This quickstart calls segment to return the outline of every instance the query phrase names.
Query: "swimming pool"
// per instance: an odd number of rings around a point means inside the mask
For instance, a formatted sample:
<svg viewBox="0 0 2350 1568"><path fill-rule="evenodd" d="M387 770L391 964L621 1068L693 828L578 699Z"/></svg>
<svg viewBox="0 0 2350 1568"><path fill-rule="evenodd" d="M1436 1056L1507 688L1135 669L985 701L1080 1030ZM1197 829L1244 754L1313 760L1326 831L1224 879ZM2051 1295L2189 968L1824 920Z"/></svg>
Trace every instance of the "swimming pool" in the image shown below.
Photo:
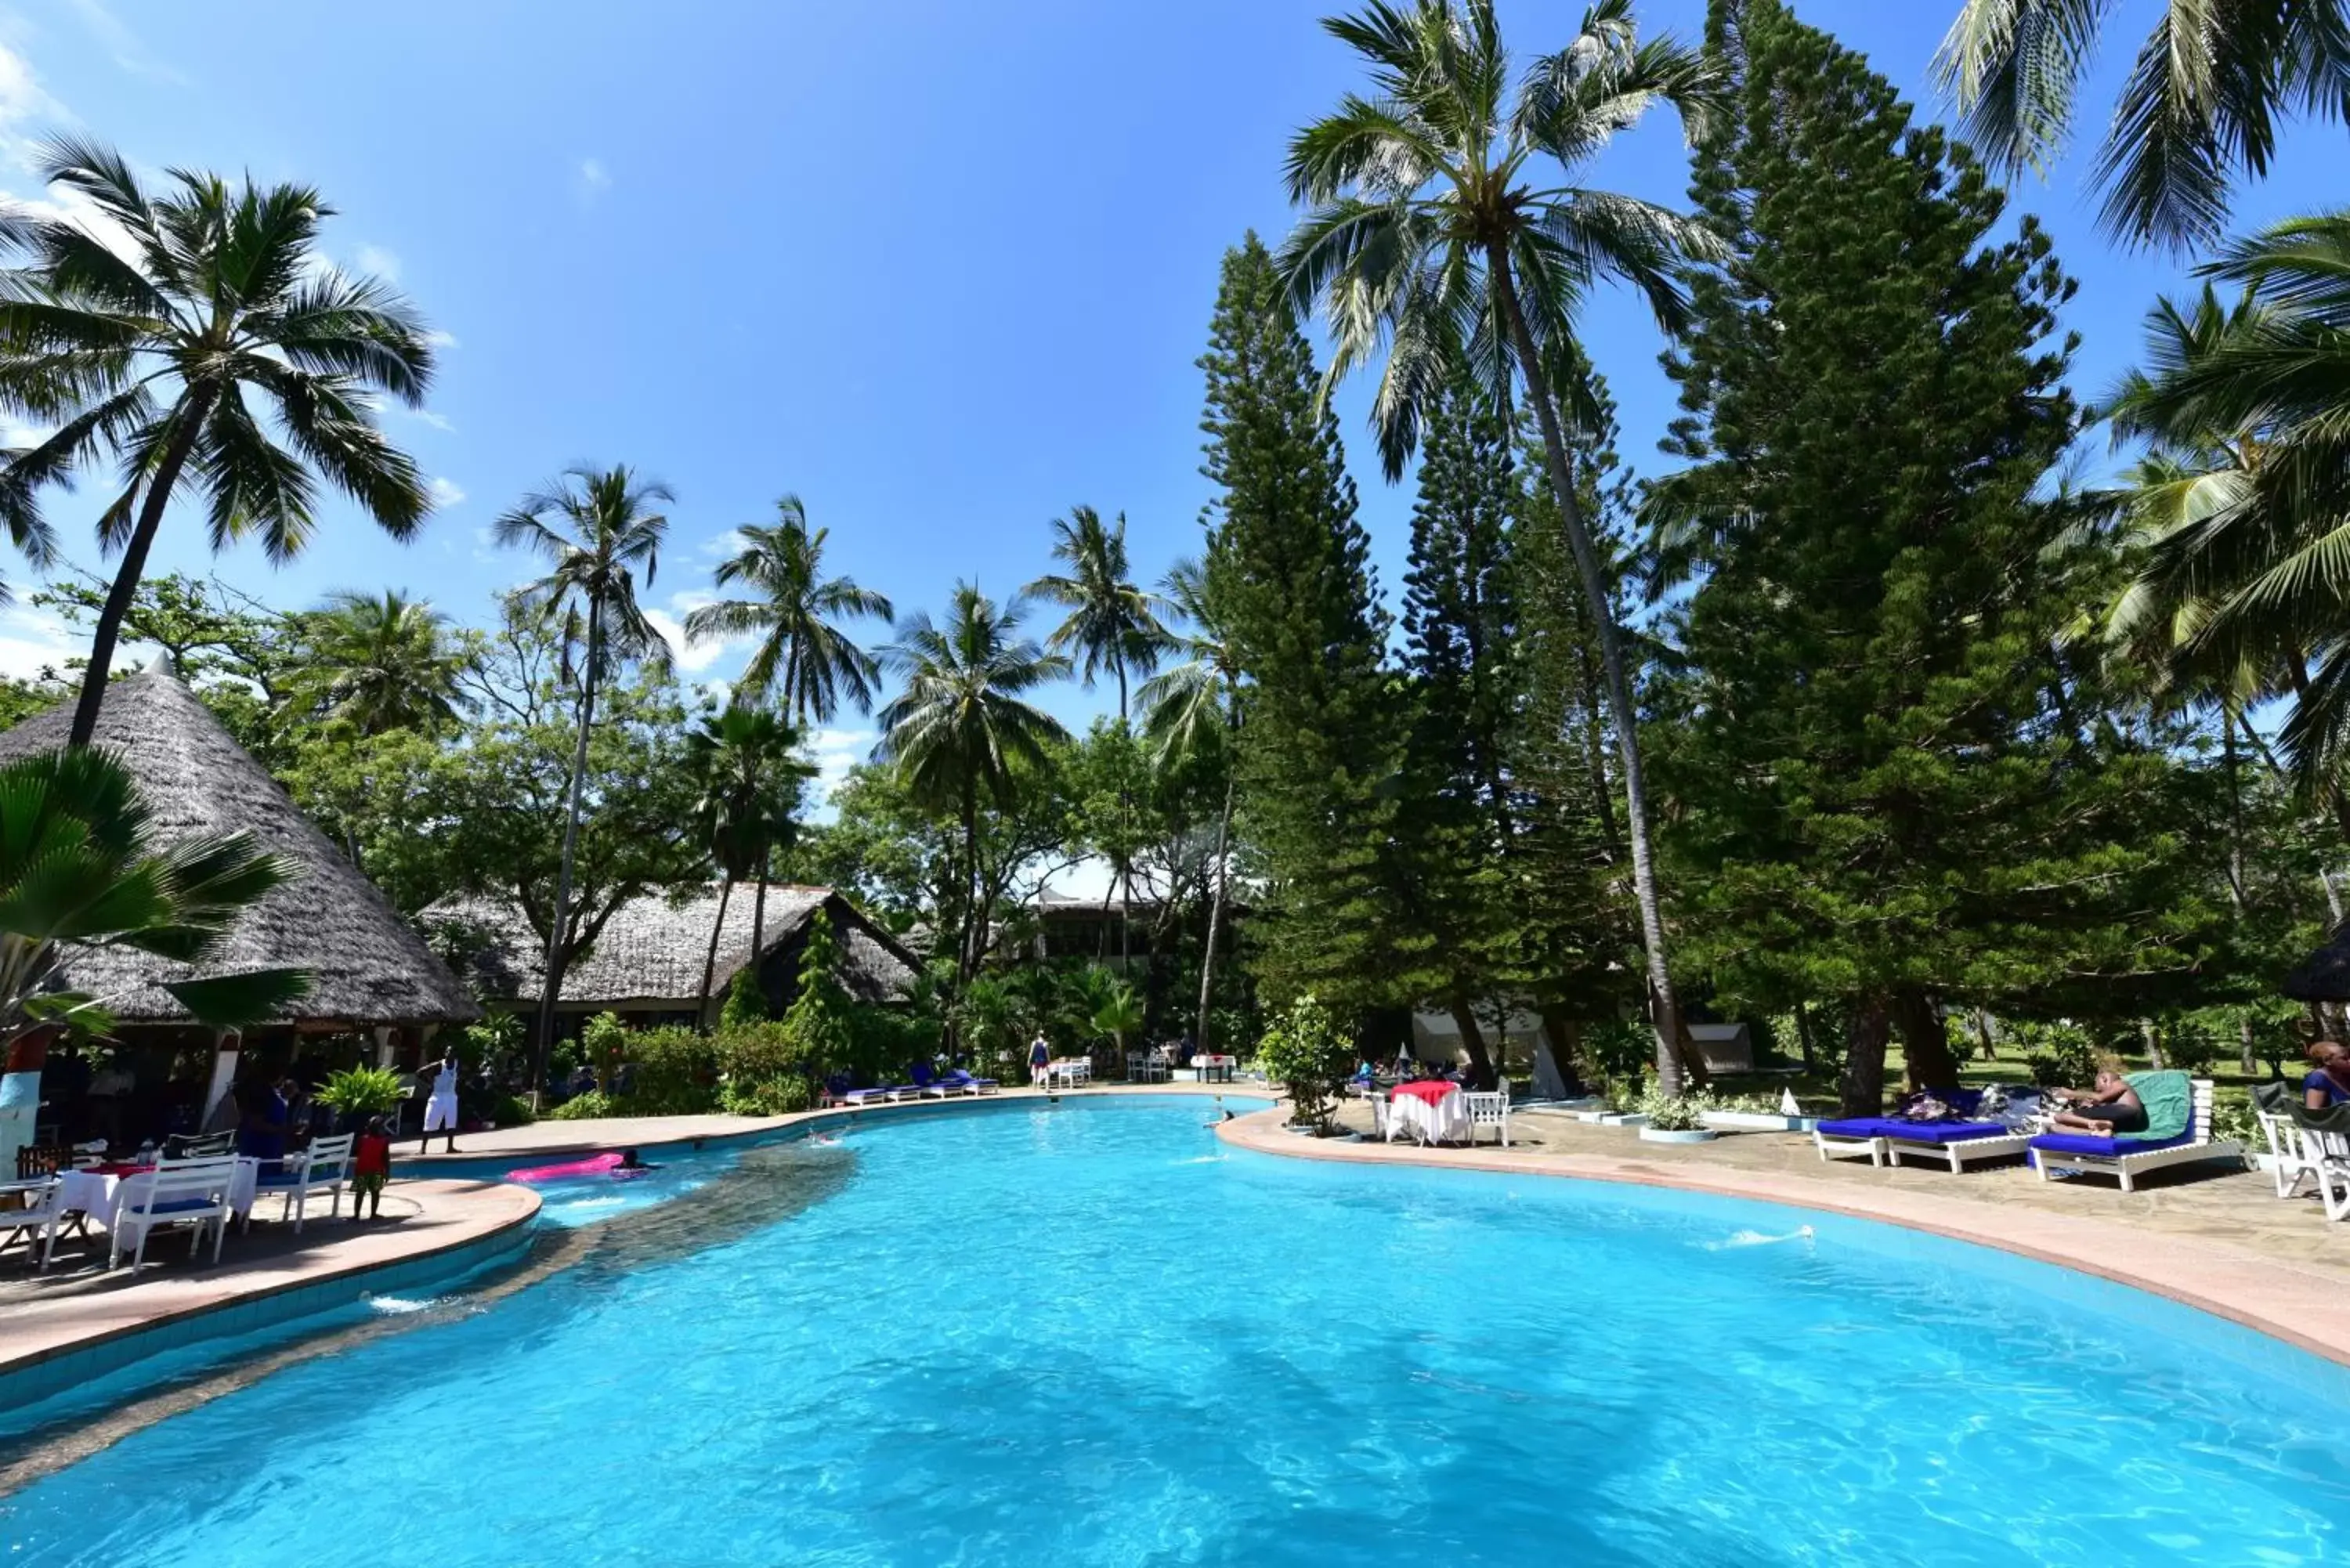
<svg viewBox="0 0 2350 1568"><path fill-rule="evenodd" d="M588 1262L477 1313L301 1366L149 1429L0 1503L14 1563L245 1564L310 1553L327 1538L375 1560L471 1564L1671 1563L1677 1564L2288 1563L2340 1561L2350 1518L2350 1379L2331 1365L2155 1298L2022 1261L1877 1225L1724 1199L1545 1179L1342 1166L1226 1153L1208 1129L1205 1099L1102 1100L868 1124L831 1148L794 1142L749 1150L696 1190L598 1227Z"/></svg>

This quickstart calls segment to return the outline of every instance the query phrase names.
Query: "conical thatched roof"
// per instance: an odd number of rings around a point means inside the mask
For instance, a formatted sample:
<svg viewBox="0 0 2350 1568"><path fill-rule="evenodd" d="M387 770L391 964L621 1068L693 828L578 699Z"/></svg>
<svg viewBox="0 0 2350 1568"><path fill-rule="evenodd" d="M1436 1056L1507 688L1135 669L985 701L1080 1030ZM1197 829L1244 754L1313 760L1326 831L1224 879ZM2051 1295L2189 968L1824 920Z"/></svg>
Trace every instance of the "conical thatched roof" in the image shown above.
<svg viewBox="0 0 2350 1568"><path fill-rule="evenodd" d="M713 886L678 898L648 892L619 909L597 936L589 950L565 972L561 1001L574 1004L617 1004L692 999L698 995L721 895ZM770 884L767 892L762 944L768 954L795 943L817 908L827 911L838 955L838 975L845 988L860 1000L878 1002L904 999L916 975L918 961L833 888ZM523 912L508 900L454 897L431 906L421 917L429 926L452 928L453 945L473 950L466 962L485 996L536 1001L544 981L544 951ZM728 903L717 953L712 995L722 995L751 955L755 888L738 885Z"/></svg>
<svg viewBox="0 0 2350 1568"><path fill-rule="evenodd" d="M93 739L125 759L151 810L160 840L167 844L196 834L246 830L267 850L292 858L302 874L257 902L203 964L192 966L120 949L68 952L62 968L68 985L103 999L121 1023L186 1023L191 1017L161 982L262 969L296 966L312 972L312 988L276 1022L364 1026L471 1021L480 1012L462 984L373 887L297 809L283 789L185 686L166 673L146 672L114 682L107 691ZM0 762L60 747L69 734L70 701L0 733Z"/></svg>
<svg viewBox="0 0 2350 1568"><path fill-rule="evenodd" d="M2336 929L2327 941L2292 971L2279 987L2285 996L2303 1002L2350 1002L2350 921Z"/></svg>

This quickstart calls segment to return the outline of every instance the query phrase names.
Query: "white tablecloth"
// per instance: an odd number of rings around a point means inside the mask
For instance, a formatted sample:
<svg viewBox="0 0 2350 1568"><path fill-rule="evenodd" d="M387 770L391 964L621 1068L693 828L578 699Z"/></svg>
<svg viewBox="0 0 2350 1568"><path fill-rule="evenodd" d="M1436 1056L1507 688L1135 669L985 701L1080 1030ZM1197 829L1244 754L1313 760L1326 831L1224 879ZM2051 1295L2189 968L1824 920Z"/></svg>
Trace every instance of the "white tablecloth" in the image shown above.
<svg viewBox="0 0 2350 1568"><path fill-rule="evenodd" d="M1433 1106L1415 1096L1397 1095L1390 1097L1388 1125L1388 1142L1403 1137L1430 1142L1469 1141L1472 1132L1466 1095L1457 1088Z"/></svg>
<svg viewBox="0 0 2350 1568"><path fill-rule="evenodd" d="M123 1176L84 1170L60 1171L60 1211L84 1212L110 1231L116 1226L120 1209L135 1184L145 1180L145 1173ZM231 1210L241 1220L249 1213L256 1197L260 1161L242 1156L236 1161L228 1189Z"/></svg>

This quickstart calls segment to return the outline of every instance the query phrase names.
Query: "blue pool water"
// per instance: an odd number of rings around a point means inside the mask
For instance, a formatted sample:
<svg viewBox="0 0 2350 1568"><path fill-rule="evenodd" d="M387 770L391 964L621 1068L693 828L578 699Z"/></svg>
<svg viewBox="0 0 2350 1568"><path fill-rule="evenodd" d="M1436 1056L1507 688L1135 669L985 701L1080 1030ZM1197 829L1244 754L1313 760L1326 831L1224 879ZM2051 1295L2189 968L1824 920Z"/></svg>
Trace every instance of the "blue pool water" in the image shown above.
<svg viewBox="0 0 2350 1568"><path fill-rule="evenodd" d="M151 1428L0 1503L9 1563L234 1566L318 1558L467 1565L1092 1563L2282 1564L2350 1561L2350 1383L2338 1369L2182 1308L2041 1266L1884 1228L1757 1205L1549 1179L1352 1168L1226 1153L1204 1127L1206 1101L1160 1099L998 1106L856 1130L837 1148L779 1145L720 1162L694 1191L572 1236L585 1261L481 1311L298 1366Z"/></svg>

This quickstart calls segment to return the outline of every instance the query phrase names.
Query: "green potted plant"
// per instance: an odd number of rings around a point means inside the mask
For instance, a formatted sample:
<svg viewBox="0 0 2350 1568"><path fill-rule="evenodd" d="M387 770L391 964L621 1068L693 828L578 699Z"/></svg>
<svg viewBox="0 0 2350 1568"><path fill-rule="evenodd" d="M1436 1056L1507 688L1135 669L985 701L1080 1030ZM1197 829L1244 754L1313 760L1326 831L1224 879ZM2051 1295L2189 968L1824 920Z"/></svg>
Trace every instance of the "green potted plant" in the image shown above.
<svg viewBox="0 0 2350 1568"><path fill-rule="evenodd" d="M1643 1141L1664 1143L1697 1143L1715 1140L1719 1133L1705 1124L1711 1098L1702 1091L1668 1096L1652 1090L1641 1100L1640 1112L1646 1118L1638 1134Z"/></svg>
<svg viewBox="0 0 2350 1568"><path fill-rule="evenodd" d="M360 1066L335 1072L317 1092L317 1100L335 1110L344 1126L360 1126L370 1116L389 1114L399 1106L402 1098L399 1075L390 1070Z"/></svg>

